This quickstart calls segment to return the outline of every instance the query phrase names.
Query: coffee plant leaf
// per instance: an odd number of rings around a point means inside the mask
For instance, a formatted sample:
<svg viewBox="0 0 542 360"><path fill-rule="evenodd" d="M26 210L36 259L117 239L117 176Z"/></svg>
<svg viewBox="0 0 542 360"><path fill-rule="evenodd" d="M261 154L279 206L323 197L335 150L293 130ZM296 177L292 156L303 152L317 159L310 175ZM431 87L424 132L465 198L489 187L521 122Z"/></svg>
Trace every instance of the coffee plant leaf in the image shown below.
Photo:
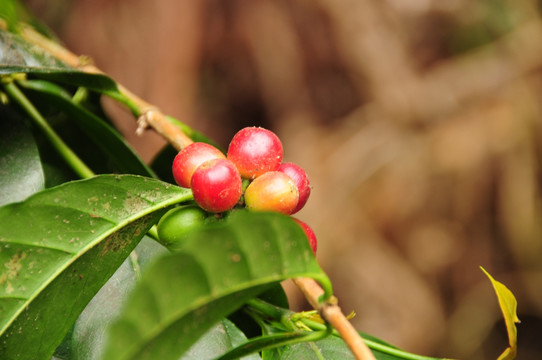
<svg viewBox="0 0 542 360"><path fill-rule="evenodd" d="M107 154L108 160L114 164L115 170L119 172L152 177L157 177L149 165L148 167L116 129L96 115L75 103L71 97L67 95L63 89L57 85L48 81L40 80L20 81L24 89L29 90L39 96L41 100L46 101L49 105L53 104L68 115L68 119L79 127L104 154Z"/></svg>
<svg viewBox="0 0 542 360"><path fill-rule="evenodd" d="M341 338L334 336L329 336L321 340L313 342L304 342L263 351L262 360L296 360L298 359L315 360L329 359L354 360L355 358L351 351ZM389 357L391 358L377 358L377 360L395 360L396 358Z"/></svg>
<svg viewBox="0 0 542 360"><path fill-rule="evenodd" d="M348 346L338 334L334 334L321 340L308 342L302 342L262 351L262 360L293 360L301 358L311 360L327 360L342 359L346 360L355 358ZM449 360L447 359L435 358L406 352L382 340L370 335L360 333L373 354L376 360ZM267 326L264 328L268 334L275 334L284 330L280 330Z"/></svg>
<svg viewBox="0 0 542 360"><path fill-rule="evenodd" d="M509 340L509 347L499 356L498 360L510 360L515 359L517 352L517 329L515 324L520 322L520 321L517 315L517 300L511 291L503 284L493 278L482 266L481 269L489 279L497 296L498 302L504 317Z"/></svg>
<svg viewBox="0 0 542 360"><path fill-rule="evenodd" d="M34 78L38 78L70 85L87 88L107 95L120 100L125 100L118 90L117 85L111 78L103 74L84 72L73 68L66 64L38 46L30 43L17 34L1 29L0 30L0 75L18 74L22 73ZM80 61L84 62L84 58Z"/></svg>
<svg viewBox="0 0 542 360"><path fill-rule="evenodd" d="M25 124L25 119L11 108L4 105L0 105L0 134L3 134L0 138L0 206L4 205L8 203L21 201L44 188L45 184L44 172L41 164L39 152L34 138L30 130Z"/></svg>
<svg viewBox="0 0 542 360"><path fill-rule="evenodd" d="M231 349L244 343L247 341L245 334L230 321L227 319L223 319L215 326L208 331L194 344L186 352L181 358L180 360L191 360L214 359ZM244 360L261 360L261 357L256 354L250 354L239 359Z"/></svg>
<svg viewBox="0 0 542 360"><path fill-rule="evenodd" d="M147 265L155 258L168 252L166 248L148 237L144 237L133 251L134 256L128 257L85 308L77 320L72 330L61 346L56 349L55 356L60 359L73 360L101 360L104 346L107 340L104 330L115 318L136 283L138 276L138 271L144 271ZM181 360L198 360L215 358L234 347L244 343L247 339L243 332L227 319L223 319L200 338L185 354ZM248 360L257 360L261 358L256 355L251 355L241 359Z"/></svg>
<svg viewBox="0 0 542 360"><path fill-rule="evenodd" d="M153 259L168 252L168 250L160 244L146 235L128 257L87 305L78 318L73 328L61 346L56 349L55 356L73 360L100 360L107 339L103 330L117 317L121 308L135 284L141 273Z"/></svg>
<svg viewBox="0 0 542 360"><path fill-rule="evenodd" d="M19 35L0 29L0 74L17 73L28 72L26 71L17 71L25 68L28 70L43 68L52 71L57 71L65 69L69 69L69 67L55 57L44 50L23 40Z"/></svg>
<svg viewBox="0 0 542 360"><path fill-rule="evenodd" d="M177 359L204 333L221 319L239 308L249 299L268 289L280 281L293 277L311 277L321 282L326 289L330 289L329 280L317 263L302 229L288 217L273 213L251 213L244 211L237 211L225 221L215 223L189 234L178 251L160 258L145 272L128 300L120 318L111 328L109 343L105 353L104 360L149 359Z"/></svg>
<svg viewBox="0 0 542 360"><path fill-rule="evenodd" d="M190 199L192 195L190 191L152 179L131 175L103 175L84 180L67 183L35 194L23 202L9 204L0 208L0 261L4 269L0 276L0 359L49 359L88 302L96 293L124 260L151 226L156 222L167 206Z"/></svg>

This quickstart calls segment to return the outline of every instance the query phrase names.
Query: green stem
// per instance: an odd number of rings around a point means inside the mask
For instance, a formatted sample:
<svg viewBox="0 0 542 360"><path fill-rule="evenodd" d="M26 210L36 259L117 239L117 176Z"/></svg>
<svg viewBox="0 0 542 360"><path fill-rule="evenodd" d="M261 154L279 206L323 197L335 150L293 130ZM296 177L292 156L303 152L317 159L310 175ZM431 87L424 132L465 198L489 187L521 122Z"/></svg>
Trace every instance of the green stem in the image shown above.
<svg viewBox="0 0 542 360"><path fill-rule="evenodd" d="M258 298L253 298L246 302L248 312L251 317L255 318L254 311L265 315L266 317L271 318L277 322L279 322L285 327L286 331L292 332L298 329L293 323L290 318L291 315L294 314L292 311L278 307L262 300Z"/></svg>
<svg viewBox="0 0 542 360"><path fill-rule="evenodd" d="M72 101L76 104L80 104L85 100L88 95L88 91L87 89L83 87L79 87L76 91L74 95L72 97Z"/></svg>
<svg viewBox="0 0 542 360"><path fill-rule="evenodd" d="M325 330L313 332L286 333L271 335L267 335L252 339L237 347L229 351L215 360L230 360L237 359L255 352L267 349L289 345L304 342L317 341L326 337L332 333L332 329L329 325Z"/></svg>
<svg viewBox="0 0 542 360"><path fill-rule="evenodd" d="M130 111L136 118L140 116L142 113L142 109L131 99L123 93L119 91L115 92L105 91L103 94L118 102L123 105L127 107Z"/></svg>
<svg viewBox="0 0 542 360"><path fill-rule="evenodd" d="M46 120L39 112L24 94L16 85L13 81L3 83L6 93L17 103L18 103L34 122L43 132L52 145L59 154L81 178L89 178L95 175L93 172L69 147L57 134L52 127L48 124Z"/></svg>
<svg viewBox="0 0 542 360"><path fill-rule="evenodd" d="M252 298L246 302L246 306L247 305L266 315L267 316L279 321L282 317L290 315L291 311L277 307L269 303L258 298Z"/></svg>

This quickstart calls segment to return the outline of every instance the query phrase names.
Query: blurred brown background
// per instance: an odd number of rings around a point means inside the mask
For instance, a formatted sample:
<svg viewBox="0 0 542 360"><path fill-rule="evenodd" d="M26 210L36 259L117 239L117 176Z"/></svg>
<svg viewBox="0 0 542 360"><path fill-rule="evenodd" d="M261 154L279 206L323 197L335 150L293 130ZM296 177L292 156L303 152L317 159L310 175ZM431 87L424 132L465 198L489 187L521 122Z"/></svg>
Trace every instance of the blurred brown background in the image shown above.
<svg viewBox="0 0 542 360"><path fill-rule="evenodd" d="M225 145L239 128L256 124L276 131L284 142L286 160L299 163L310 174L314 193L299 217L312 225L319 238L319 260L332 279L344 312L356 311L355 327L412 352L465 359L496 359L508 344L493 288L478 267L483 266L515 293L519 302L519 359L542 359L542 240L541 167L542 23L538 0L239 0L225 1L87 0L67 1L27 0L36 15L51 26L72 51L93 57L95 64L142 97ZM164 143L150 132L140 139L133 136L135 124L118 109L110 108L122 123L123 131L148 161ZM293 292L295 308L305 305Z"/></svg>

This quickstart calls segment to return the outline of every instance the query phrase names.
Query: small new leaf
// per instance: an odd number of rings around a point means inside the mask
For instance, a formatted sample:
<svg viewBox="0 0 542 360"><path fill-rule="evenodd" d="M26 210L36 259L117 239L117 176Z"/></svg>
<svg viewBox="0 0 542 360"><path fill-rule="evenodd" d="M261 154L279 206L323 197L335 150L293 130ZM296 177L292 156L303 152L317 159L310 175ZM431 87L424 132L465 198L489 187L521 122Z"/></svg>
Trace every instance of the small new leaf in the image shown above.
<svg viewBox="0 0 542 360"><path fill-rule="evenodd" d="M515 359L517 351L517 329L515 324L521 322L517 316L517 301L512 292L504 285L496 280L481 266L481 269L487 276L490 280L496 293L498 300L505 322L509 339L509 347L499 356L498 360L510 360Z"/></svg>

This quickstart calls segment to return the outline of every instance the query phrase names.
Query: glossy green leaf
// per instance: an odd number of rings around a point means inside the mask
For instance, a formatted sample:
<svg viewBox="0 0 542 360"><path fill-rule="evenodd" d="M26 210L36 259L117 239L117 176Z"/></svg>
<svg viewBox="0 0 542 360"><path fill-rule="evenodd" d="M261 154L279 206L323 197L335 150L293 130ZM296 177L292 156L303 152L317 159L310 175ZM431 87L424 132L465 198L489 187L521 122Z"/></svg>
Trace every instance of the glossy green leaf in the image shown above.
<svg viewBox="0 0 542 360"><path fill-rule="evenodd" d="M262 359L265 360L296 360L300 359L313 360L330 360L339 359L344 360L355 359L355 357L346 345L343 340L335 336L330 336L326 338L315 342L304 342L264 351ZM384 360L384 358L378 358L378 360Z"/></svg>
<svg viewBox="0 0 542 360"><path fill-rule="evenodd" d="M329 280L318 266L302 230L289 218L278 214L238 212L225 221L212 224L187 236L180 251L157 260L143 276L127 303L122 316L111 328L111 337L105 359L123 360L128 359L176 359L185 351L206 331L220 319L236 310L248 300L278 282L287 278L300 276L317 278L330 292Z"/></svg>
<svg viewBox="0 0 542 360"><path fill-rule="evenodd" d="M116 130L103 120L92 113L76 104L65 92L61 87L47 81L39 80L23 81L19 82L24 88L35 92L50 104L55 105L69 115L69 121L73 122L92 139L92 140L109 158L115 165L119 172L154 177L156 176L149 166L147 166L126 141Z"/></svg>
<svg viewBox="0 0 542 360"><path fill-rule="evenodd" d="M342 339L341 339L335 331L335 334L316 341L303 342L262 350L262 360L291 360L303 358L309 360L325 360L342 359L346 360L355 358L351 351ZM283 324L274 322L273 325L266 323L262 323L262 330L264 334L271 336L287 332ZM323 324L317 323L319 329L313 329L322 331L327 327ZM314 332L301 331L299 328L299 334L309 334ZM391 360L397 358L381 358L377 357L378 360Z"/></svg>
<svg viewBox="0 0 542 360"><path fill-rule="evenodd" d="M90 73L77 70L69 66L41 48L26 41L18 35L4 30L0 29L0 74L7 74L24 73L36 78L72 85L78 87L84 87L105 94L122 102L129 101L118 91L117 84L111 78L103 74Z"/></svg>
<svg viewBox="0 0 542 360"><path fill-rule="evenodd" d="M245 343L247 339L243 332L236 327L232 322L226 319L224 319L208 331L182 356L180 360L209 360L214 359L231 349ZM242 360L256 360L261 359L256 353L239 358Z"/></svg>
<svg viewBox="0 0 542 360"><path fill-rule="evenodd" d="M51 164L44 161L42 165L45 176L45 187L48 188L54 187L62 184L66 182L79 179L75 173L65 164L60 164L63 166L59 166L59 164Z"/></svg>
<svg viewBox="0 0 542 360"><path fill-rule="evenodd" d="M87 303L114 272L142 237L157 220L165 207L191 198L190 191L148 178L129 175L106 175L69 183L36 194L21 203L13 203L0 208L0 262L6 270L0 276L0 359L49 359L54 351Z"/></svg>
<svg viewBox="0 0 542 360"><path fill-rule="evenodd" d="M263 351L263 360L296 360L301 358L310 360L312 359L316 360L355 359L351 351L344 341L336 333L324 339L310 342L303 342ZM405 352L378 339L371 337L369 345L376 360L447 360L428 357ZM273 334L276 334L278 330L274 329ZM376 345L377 349L370 345Z"/></svg>
<svg viewBox="0 0 542 360"><path fill-rule="evenodd" d="M276 349L285 348L290 345L295 344L316 342L327 337L331 334L332 329L331 327L326 331L296 331L284 332L268 335L264 335L254 338L252 338L243 344L229 351L215 360L235 360L242 356L253 353L259 353L265 349Z"/></svg>
<svg viewBox="0 0 542 360"><path fill-rule="evenodd" d="M96 174L101 174L122 173L112 160L111 156L95 143L90 136L77 125L73 118L54 105L56 105L51 100L39 93L31 91L26 91L25 96L31 101L33 106L41 113L47 123L73 152ZM55 185L55 181L50 181L50 172L51 168L47 168L46 164L54 169L53 176L60 180L65 179L65 181L81 179L81 174L75 173L72 166L67 163L65 157L61 155L57 149L52 143L50 137L42 131L35 123L31 124L36 128L35 135L46 174L46 186L50 187L51 183Z"/></svg>
<svg viewBox="0 0 542 360"><path fill-rule="evenodd" d="M104 330L118 315L130 292L134 288L139 271L144 271L150 260L158 256L168 253L168 250L157 242L145 236L131 254L123 263L94 297L79 316L69 337L63 345L68 348L68 360L100 360L107 340Z"/></svg>
<svg viewBox="0 0 542 360"><path fill-rule="evenodd" d="M446 359L430 357L411 353L402 350L376 337L364 333L358 332L361 336L366 344L370 349L377 360L398 360L402 359L407 360L446 360ZM314 330L321 330L325 329L325 325L318 321L309 317L302 317L300 320L304 325ZM268 327L267 326L263 329L268 333L273 333L277 331L276 326ZM264 354L272 359L278 355L272 352L277 350L271 350L269 354ZM333 336L340 338L339 333L335 330L333 330ZM342 341L342 345L336 342L335 345L344 347L348 346Z"/></svg>
<svg viewBox="0 0 542 360"><path fill-rule="evenodd" d="M137 259L127 258L115 273L100 290L86 307L77 320L68 340L64 343L62 349L56 349L55 356L68 360L100 360L107 339L104 330L117 316L131 289L135 286L137 275L133 262L135 261L143 272L150 260L168 252L166 248L145 236L134 250ZM212 328L206 333L187 351L181 360L197 360L212 359L222 354L230 349L243 343L248 339L231 321L224 319L219 324ZM246 360L257 360L261 358L256 354L242 358Z"/></svg>
<svg viewBox="0 0 542 360"><path fill-rule="evenodd" d="M29 196L43 189L45 184L44 175L37 147L33 135L25 123L25 121L17 112L5 105L0 105L0 206L12 202L22 201Z"/></svg>

